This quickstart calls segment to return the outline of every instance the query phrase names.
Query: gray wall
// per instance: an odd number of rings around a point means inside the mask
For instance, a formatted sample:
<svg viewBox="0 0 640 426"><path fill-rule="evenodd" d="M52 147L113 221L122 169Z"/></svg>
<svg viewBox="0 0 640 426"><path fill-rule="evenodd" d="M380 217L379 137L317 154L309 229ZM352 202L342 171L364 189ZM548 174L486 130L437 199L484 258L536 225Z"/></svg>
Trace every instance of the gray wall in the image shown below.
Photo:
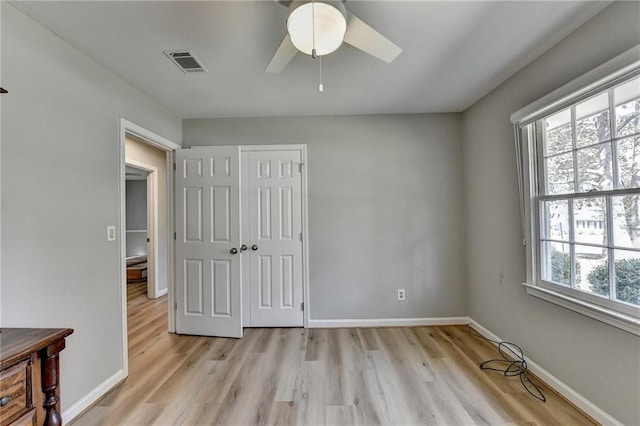
<svg viewBox="0 0 640 426"><path fill-rule="evenodd" d="M2 174L0 169L0 297L2 293L2 223L2 209L1 207L3 198L2 193ZM3 117L2 107L2 103L3 96L0 96L0 168L2 162L2 133L1 133ZM2 31L0 27L0 59L2 58L2 50L3 46L2 37ZM0 25L2 21L3 7L4 2L0 1ZM3 81L2 66L2 60L0 60L0 83ZM0 299L0 326L2 326L2 304Z"/></svg>
<svg viewBox="0 0 640 426"><path fill-rule="evenodd" d="M418 115L224 119L195 119L183 121L183 145L294 144L306 143L308 147L308 175L311 319L436 317L466 315L463 248L461 179L461 123L459 114ZM397 302L397 288L406 288L406 302Z"/></svg>
<svg viewBox="0 0 640 426"><path fill-rule="evenodd" d="M468 303L470 316L504 339L520 343L527 355L584 396L625 424L640 425L640 338L582 315L527 295L520 283L525 280L525 252L521 243L520 216L512 129L509 119L510 114L640 42L640 2L616 2L604 11L465 112L463 117L464 163L464 185L466 197Z"/></svg>
<svg viewBox="0 0 640 426"><path fill-rule="evenodd" d="M121 369L122 332L119 241L106 242L106 226L117 224L119 216L119 116L123 117L178 143L181 139L181 123L179 118L78 51L4 1L2 15L2 84L10 93L2 96L2 260L1 319L3 327L70 327L75 329L61 357L62 369L61 379L62 409L67 409Z"/></svg>
<svg viewBox="0 0 640 426"><path fill-rule="evenodd" d="M130 232L130 230L136 231L147 230L147 184L146 180L131 180L126 182L126 256L147 255L147 232Z"/></svg>
<svg viewBox="0 0 640 426"><path fill-rule="evenodd" d="M147 184L146 180L130 180L126 182L126 230L140 230L147 229Z"/></svg>

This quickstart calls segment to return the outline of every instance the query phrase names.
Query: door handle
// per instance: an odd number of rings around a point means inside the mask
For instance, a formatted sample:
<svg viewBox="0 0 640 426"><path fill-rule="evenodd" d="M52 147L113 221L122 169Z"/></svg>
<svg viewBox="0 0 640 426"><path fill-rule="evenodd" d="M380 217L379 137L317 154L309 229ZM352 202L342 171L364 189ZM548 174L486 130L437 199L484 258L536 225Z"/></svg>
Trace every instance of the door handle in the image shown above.
<svg viewBox="0 0 640 426"><path fill-rule="evenodd" d="M236 249L235 247L230 249L230 254L234 255L238 253L237 247Z"/></svg>
<svg viewBox="0 0 640 426"><path fill-rule="evenodd" d="M251 250L256 251L258 250L258 246L254 244L254 245L251 246Z"/></svg>
<svg viewBox="0 0 640 426"><path fill-rule="evenodd" d="M241 247L241 251L244 251L248 249L247 245L243 244Z"/></svg>

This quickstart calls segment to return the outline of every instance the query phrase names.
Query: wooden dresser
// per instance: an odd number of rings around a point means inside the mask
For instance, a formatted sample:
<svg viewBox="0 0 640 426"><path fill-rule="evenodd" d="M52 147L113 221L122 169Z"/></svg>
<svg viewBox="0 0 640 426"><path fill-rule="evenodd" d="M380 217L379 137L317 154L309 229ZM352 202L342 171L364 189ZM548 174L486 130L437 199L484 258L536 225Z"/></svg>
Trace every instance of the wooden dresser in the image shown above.
<svg viewBox="0 0 640 426"><path fill-rule="evenodd" d="M46 425L51 426L61 425L59 394L59 353L65 348L65 338L73 333L73 329L49 329L1 328L0 333L0 426Z"/></svg>
<svg viewBox="0 0 640 426"><path fill-rule="evenodd" d="M145 281L147 280L147 255L143 255L137 256L128 257L126 261L127 269L127 283L135 283Z"/></svg>

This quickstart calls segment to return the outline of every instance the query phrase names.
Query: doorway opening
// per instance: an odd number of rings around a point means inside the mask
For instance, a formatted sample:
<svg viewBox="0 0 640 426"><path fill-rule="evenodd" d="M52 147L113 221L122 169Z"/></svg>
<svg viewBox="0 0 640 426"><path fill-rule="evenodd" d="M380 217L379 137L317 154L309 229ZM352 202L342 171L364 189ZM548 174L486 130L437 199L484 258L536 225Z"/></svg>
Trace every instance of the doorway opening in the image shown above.
<svg viewBox="0 0 640 426"><path fill-rule="evenodd" d="M126 165L126 188L125 192L126 202L125 252L128 284L145 282L147 286L147 297L152 300L167 293L166 283L167 279L167 262L162 258L166 256L166 250L161 250L166 243L161 241L162 233L166 233L166 229L162 229L161 218L166 215L166 206L160 204L161 200L159 192L162 186L162 182L158 182L159 175L166 172L165 167L158 167L153 164L153 159L163 161L165 153L152 147L137 146L140 142L127 136L125 151ZM140 161L141 156L145 161Z"/></svg>
<svg viewBox="0 0 640 426"><path fill-rule="evenodd" d="M137 167L127 161L125 170L126 188L125 192L126 206L126 224L125 235L127 279L128 288L131 284L146 284L147 290L147 298L152 299L158 297L158 284L155 271L156 259L157 254L156 250L150 249L156 238L151 234L157 234L157 199L155 181L157 177L157 171L151 171L147 168Z"/></svg>
<svg viewBox="0 0 640 426"><path fill-rule="evenodd" d="M155 306L163 306L161 321L167 332L173 332L173 314L171 298L173 279L173 197L173 152L180 146L127 120L121 119L120 126L120 211L119 229L120 241L122 335L122 365L125 376L128 376L129 356L130 351L128 334L137 324L129 324L129 308L132 298L138 303L146 300L153 301Z"/></svg>

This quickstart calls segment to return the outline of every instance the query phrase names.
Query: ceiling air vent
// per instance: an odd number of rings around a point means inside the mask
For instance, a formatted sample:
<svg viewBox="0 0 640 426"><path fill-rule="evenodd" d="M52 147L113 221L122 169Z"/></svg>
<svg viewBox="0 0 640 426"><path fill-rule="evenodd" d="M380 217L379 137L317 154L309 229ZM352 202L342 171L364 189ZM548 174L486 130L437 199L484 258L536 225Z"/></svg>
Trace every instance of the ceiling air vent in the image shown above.
<svg viewBox="0 0 640 426"><path fill-rule="evenodd" d="M209 71L202 65L197 57L189 50L181 50L179 51L164 51L165 55L171 59L184 73L205 72Z"/></svg>

